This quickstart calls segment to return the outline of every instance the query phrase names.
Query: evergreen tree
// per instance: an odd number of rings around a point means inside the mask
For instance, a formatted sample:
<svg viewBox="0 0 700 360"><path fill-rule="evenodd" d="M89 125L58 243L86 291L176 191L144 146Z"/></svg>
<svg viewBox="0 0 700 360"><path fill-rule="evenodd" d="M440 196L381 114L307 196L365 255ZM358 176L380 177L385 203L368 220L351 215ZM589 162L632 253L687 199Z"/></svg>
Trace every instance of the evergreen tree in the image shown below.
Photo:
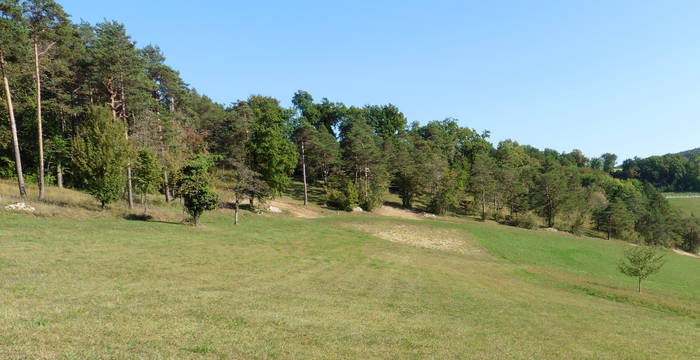
<svg viewBox="0 0 700 360"><path fill-rule="evenodd" d="M87 110L85 124L77 133L72 142L71 151L71 157L78 177L82 179L84 188L100 202L103 210L107 204L116 200L120 197L124 182L124 171L129 154L129 146L127 141L123 136L124 129L122 124L113 120L108 108L93 106Z"/></svg>
<svg viewBox="0 0 700 360"><path fill-rule="evenodd" d="M39 167L38 179L39 193L39 199L43 200L45 196L44 171L44 153L42 123L41 76L40 56L47 54L55 45L59 27L66 27L68 22L67 15L59 4L52 0L26 0L23 5L33 47L34 63L34 77L36 88L36 108L38 139Z"/></svg>
<svg viewBox="0 0 700 360"><path fill-rule="evenodd" d="M606 232L608 241L614 236L620 238L629 237L634 230L634 219L632 214L630 213L622 199L616 198L604 208L594 212L593 215L598 228Z"/></svg>
<svg viewBox="0 0 700 360"><path fill-rule="evenodd" d="M565 168L555 163L550 160L535 177L534 202L537 207L539 213L545 217L547 221L547 227L554 227L554 218L560 209L560 207L566 198L566 190L568 174Z"/></svg>
<svg viewBox="0 0 700 360"><path fill-rule="evenodd" d="M492 194L495 189L496 181L494 174L495 166L493 159L484 153L476 155L472 168L471 167L470 187L475 199L477 199L481 207L481 218L486 220L486 206L487 200Z"/></svg>
<svg viewBox="0 0 700 360"><path fill-rule="evenodd" d="M14 108L9 83L7 71L6 58L11 52L22 52L21 46L24 42L24 36L26 32L20 22L21 18L21 9L17 0L0 0L0 70L2 74L5 100L9 119L14 155L14 160L20 197L26 200L26 192L21 159Z"/></svg>
<svg viewBox="0 0 700 360"><path fill-rule="evenodd" d="M288 138L290 127L288 116L275 99L261 96L252 96L247 101L253 113L253 120L250 126L250 140L248 144L248 163L253 171L260 173L270 188L274 195L279 195L286 187L290 181L289 177L297 164L298 156L294 145Z"/></svg>

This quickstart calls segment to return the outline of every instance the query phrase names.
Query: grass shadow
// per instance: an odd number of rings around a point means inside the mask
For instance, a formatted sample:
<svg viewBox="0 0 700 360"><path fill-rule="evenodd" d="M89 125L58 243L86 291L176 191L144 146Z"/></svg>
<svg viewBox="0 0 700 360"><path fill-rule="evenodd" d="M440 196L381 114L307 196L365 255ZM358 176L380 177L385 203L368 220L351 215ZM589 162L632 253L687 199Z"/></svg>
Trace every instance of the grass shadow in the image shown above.
<svg viewBox="0 0 700 360"><path fill-rule="evenodd" d="M154 218L150 215L146 214L135 214L131 213L133 214L128 214L123 217L127 220L134 221L150 221Z"/></svg>

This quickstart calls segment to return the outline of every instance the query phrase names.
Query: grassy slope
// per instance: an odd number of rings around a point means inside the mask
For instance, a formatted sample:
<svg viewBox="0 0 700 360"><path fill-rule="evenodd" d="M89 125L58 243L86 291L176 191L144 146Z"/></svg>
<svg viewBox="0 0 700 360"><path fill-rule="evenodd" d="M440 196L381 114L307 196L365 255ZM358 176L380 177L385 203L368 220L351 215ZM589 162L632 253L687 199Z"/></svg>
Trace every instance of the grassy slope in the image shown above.
<svg viewBox="0 0 700 360"><path fill-rule="evenodd" d="M671 205L672 206L680 211L682 215L686 216L690 216L692 214L695 216L700 216L700 198L672 198L668 200Z"/></svg>
<svg viewBox="0 0 700 360"><path fill-rule="evenodd" d="M204 229L195 229L172 222L145 222L108 218L80 220L0 212L0 353L0 358L434 358L692 358L700 355L699 261L669 253L667 268L646 284L644 295L635 294L633 282L618 275L613 268L623 244L517 229L469 221L413 221L373 217L369 215L344 215L305 220L282 216L261 216L244 213L240 227L232 226L230 211L222 210L203 216ZM420 248L369 236L366 229L408 226L419 236L449 229L470 249L488 249L460 253ZM175 207L162 209L156 219L176 219L180 215Z"/></svg>

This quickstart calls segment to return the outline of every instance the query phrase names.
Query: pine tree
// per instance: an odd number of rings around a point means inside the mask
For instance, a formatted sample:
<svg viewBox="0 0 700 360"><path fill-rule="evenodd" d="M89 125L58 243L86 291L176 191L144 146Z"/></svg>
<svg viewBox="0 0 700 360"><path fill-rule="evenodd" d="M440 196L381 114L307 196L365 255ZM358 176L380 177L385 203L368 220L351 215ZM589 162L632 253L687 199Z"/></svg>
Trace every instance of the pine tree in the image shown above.
<svg viewBox="0 0 700 360"><path fill-rule="evenodd" d="M22 167L15 115L8 78L6 63L6 55L13 51L18 52L22 51L21 46L24 42L25 29L21 24L21 9L17 0L0 0L0 70L2 74L4 94L8 112L14 153L16 172L20 197L26 199L26 191Z"/></svg>
<svg viewBox="0 0 700 360"><path fill-rule="evenodd" d="M113 120L109 109L104 107L90 106L87 111L85 124L77 133L72 142L71 151L72 162L75 166L76 175L84 181L83 185L87 191L99 201L103 210L107 204L116 200L120 197L124 184L125 176L125 170L129 156L129 146L127 141L123 136L124 127L122 123Z"/></svg>
<svg viewBox="0 0 700 360"><path fill-rule="evenodd" d="M39 199L43 200L45 196L44 171L44 153L42 124L41 75L40 57L47 54L55 45L59 27L66 26L68 22L67 17L61 6L52 0L28 0L23 3L25 17L27 21L33 48L34 62L34 77L36 88L36 111L38 136L39 170L38 178L39 194Z"/></svg>

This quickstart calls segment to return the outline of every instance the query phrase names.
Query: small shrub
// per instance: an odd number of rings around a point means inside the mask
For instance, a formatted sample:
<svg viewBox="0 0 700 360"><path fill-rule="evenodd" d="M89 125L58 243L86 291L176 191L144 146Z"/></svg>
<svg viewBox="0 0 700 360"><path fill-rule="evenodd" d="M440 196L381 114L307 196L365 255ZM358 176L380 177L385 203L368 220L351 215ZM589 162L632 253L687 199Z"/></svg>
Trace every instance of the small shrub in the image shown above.
<svg viewBox="0 0 700 360"><path fill-rule="evenodd" d="M348 210L346 208L347 198L341 191L334 189L327 195L326 205L333 208L344 210Z"/></svg>
<svg viewBox="0 0 700 360"><path fill-rule="evenodd" d="M524 214L519 214L513 218L513 224L518 227L529 229L534 229L538 227L538 220L536 216L530 213L526 213Z"/></svg>

